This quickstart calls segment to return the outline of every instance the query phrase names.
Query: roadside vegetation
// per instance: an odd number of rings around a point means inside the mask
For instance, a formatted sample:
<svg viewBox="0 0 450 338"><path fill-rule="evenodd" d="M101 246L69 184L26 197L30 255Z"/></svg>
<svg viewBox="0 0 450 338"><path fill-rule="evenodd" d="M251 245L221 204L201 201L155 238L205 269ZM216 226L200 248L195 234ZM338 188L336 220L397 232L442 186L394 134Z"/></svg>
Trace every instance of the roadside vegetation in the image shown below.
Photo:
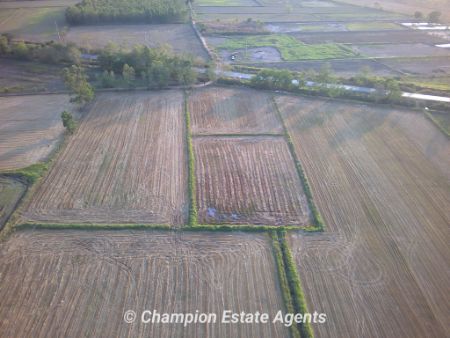
<svg viewBox="0 0 450 338"><path fill-rule="evenodd" d="M66 11L66 18L69 23L74 25L81 24L116 23L157 23L184 22L187 18L188 11L184 0L133 0L129 1L113 0L83 0L82 2L70 7Z"/></svg>
<svg viewBox="0 0 450 338"><path fill-rule="evenodd" d="M277 49L280 53L283 60L288 61L309 60L332 59L339 59L357 56L351 49L339 44L330 43L314 44L304 44L293 37L288 35L276 34L272 35L263 35L231 38L218 47L220 49L234 50L258 47L272 47Z"/></svg>

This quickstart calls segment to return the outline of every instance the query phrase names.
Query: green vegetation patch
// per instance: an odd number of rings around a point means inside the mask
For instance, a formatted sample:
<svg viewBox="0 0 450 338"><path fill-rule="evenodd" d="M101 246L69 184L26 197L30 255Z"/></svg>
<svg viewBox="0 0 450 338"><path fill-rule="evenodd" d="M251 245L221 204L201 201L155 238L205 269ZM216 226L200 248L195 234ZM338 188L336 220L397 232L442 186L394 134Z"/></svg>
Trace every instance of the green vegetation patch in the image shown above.
<svg viewBox="0 0 450 338"><path fill-rule="evenodd" d="M293 37L288 35L268 35L241 37L231 38L218 47L221 49L235 50L240 49L262 47L274 47L279 51L283 60L288 61L309 60L332 59L339 59L353 57L357 55L349 48L340 44L304 44Z"/></svg>

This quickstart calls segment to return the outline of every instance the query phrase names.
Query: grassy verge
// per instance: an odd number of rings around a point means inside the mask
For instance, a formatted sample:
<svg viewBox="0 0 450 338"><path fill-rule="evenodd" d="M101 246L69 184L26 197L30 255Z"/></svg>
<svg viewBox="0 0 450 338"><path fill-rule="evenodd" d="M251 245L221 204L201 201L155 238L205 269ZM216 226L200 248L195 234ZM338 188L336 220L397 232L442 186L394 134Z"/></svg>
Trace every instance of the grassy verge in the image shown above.
<svg viewBox="0 0 450 338"><path fill-rule="evenodd" d="M187 147L188 157L188 186L189 206L189 210L188 225L192 227L197 225L198 214L197 210L196 195L196 188L195 165L195 157L192 140L191 130L190 113L188 107L188 93L185 92L184 108L185 110L186 136Z"/></svg>
<svg viewBox="0 0 450 338"><path fill-rule="evenodd" d="M258 232L283 230L287 231L292 230L301 230L307 232L316 232L319 230L315 227L307 226L287 226L257 225L250 225L242 224L244 225L222 224L197 224L197 225L185 227L182 229L192 231L217 231L221 232L232 231Z"/></svg>
<svg viewBox="0 0 450 338"><path fill-rule="evenodd" d="M434 113L434 114L427 111L423 112L427 118L434 124L435 124L438 129L445 135L449 138L450 138L450 114L444 114Z"/></svg>
<svg viewBox="0 0 450 338"><path fill-rule="evenodd" d="M280 286L283 298L287 313L295 313L294 305L292 297L289 283L283 256L283 252L280 246L278 235L276 231L272 231L270 234L272 241L272 245L279 278ZM301 338L299 329L296 324L290 327L291 334L293 338Z"/></svg>
<svg viewBox="0 0 450 338"><path fill-rule="evenodd" d="M16 225L16 229L65 229L94 230L135 230L144 229L165 230L169 230L171 229L170 225L158 224L80 224L74 223L68 224L58 224L54 223L50 224L44 223L23 223Z"/></svg>
<svg viewBox="0 0 450 338"><path fill-rule="evenodd" d="M305 194L307 198L308 205L312 213L313 217L314 226L316 231L323 231L325 225L323 221L322 217L316 206L314 202L313 196L308 179L299 159L295 151L295 148L290 135L286 126L283 118L276 103L274 98L272 96L272 100L277 114L282 124L284 131L286 140L291 154L294 160L298 175L302 183L303 189Z"/></svg>
<svg viewBox="0 0 450 338"><path fill-rule="evenodd" d="M296 313L304 314L308 312L307 306L301 283L296 266L295 262L289 247L286 240L284 231L279 231L277 235L282 254L285 271L291 294L293 306ZM314 338L313 330L309 322L305 322L300 324L300 334L302 338Z"/></svg>
<svg viewBox="0 0 450 338"><path fill-rule="evenodd" d="M317 44L304 44L293 37L288 35L277 34L273 35L263 35L231 38L217 48L222 49L226 49L233 50L258 47L272 47L277 49L280 53L284 61L310 60L333 59L342 59L357 56L351 49L343 45L331 43Z"/></svg>

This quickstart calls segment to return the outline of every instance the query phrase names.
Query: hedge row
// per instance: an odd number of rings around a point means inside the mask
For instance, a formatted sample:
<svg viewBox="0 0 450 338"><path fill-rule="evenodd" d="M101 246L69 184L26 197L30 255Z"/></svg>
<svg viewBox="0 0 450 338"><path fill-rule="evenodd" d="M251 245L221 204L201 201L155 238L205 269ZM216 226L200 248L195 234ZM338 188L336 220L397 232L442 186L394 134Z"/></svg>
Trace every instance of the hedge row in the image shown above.
<svg viewBox="0 0 450 338"><path fill-rule="evenodd" d="M272 231L270 234L272 241L273 250L277 267L280 285L285 306L288 313L295 313L294 305L289 284L288 279L286 272L287 271L284 262L282 249L280 247L278 236L276 231ZM291 325L290 327L292 338L300 338L301 336L297 325Z"/></svg>
<svg viewBox="0 0 450 338"><path fill-rule="evenodd" d="M192 140L191 131L190 113L188 107L188 95L185 91L185 98L184 103L186 127L186 134L188 157L188 184L189 206L189 214L188 223L190 227L196 226L198 222L197 202L196 201L196 188L195 165L195 157Z"/></svg>
<svg viewBox="0 0 450 338"><path fill-rule="evenodd" d="M316 206L314 202L313 196L308 179L299 159L296 154L294 145L291 137L288 131L281 114L276 103L274 99L272 98L273 103L275 107L276 112L282 124L285 134L286 140L288 144L289 149L294 160L297 172L301 180L304 192L307 198L308 204L313 216L313 220L316 230L323 231L325 225L323 221L322 217Z"/></svg>
<svg viewBox="0 0 450 338"><path fill-rule="evenodd" d="M278 234L278 238L281 248L287 279L291 292L294 308L296 313L301 313L303 314L308 312L306 302L301 283L296 266L294 259L293 259L291 251L286 241L284 231L280 231ZM309 322L304 323L300 324L300 333L302 338L313 338L314 336L312 328Z"/></svg>

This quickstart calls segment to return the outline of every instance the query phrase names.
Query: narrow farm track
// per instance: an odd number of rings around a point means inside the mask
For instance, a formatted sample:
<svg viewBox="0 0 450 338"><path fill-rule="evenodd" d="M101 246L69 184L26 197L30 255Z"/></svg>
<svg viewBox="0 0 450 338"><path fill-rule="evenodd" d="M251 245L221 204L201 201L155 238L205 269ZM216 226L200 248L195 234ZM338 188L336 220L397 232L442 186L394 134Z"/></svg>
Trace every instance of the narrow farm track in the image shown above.
<svg viewBox="0 0 450 338"><path fill-rule="evenodd" d="M0 169L17 169L31 165L39 161L45 160L60 140L64 129L61 120L60 115L63 110L71 110L72 106L67 95L28 95L30 96L10 97L0 97Z"/></svg>
<svg viewBox="0 0 450 338"><path fill-rule="evenodd" d="M212 138L206 137L198 137L193 140L196 157L197 196L199 211L199 221L203 223L222 223L276 225L308 225L310 218L306 199L293 160L283 137L235 137L231 138L223 137Z"/></svg>
<svg viewBox="0 0 450 338"><path fill-rule="evenodd" d="M0 281L3 286L0 290L0 336L5 337L83 337L87 336L122 337L126 336L135 337L289 337L289 330L281 324L219 324L222 310L267 312L273 315L283 307L270 241L267 235L237 233L229 234L129 231L114 232L100 231L17 231L0 249ZM126 324L123 320L124 311L132 309L139 313L146 309L163 313L209 312L218 314L218 323L189 325L185 327L181 324Z"/></svg>
<svg viewBox="0 0 450 338"><path fill-rule="evenodd" d="M207 88L195 90L189 97L189 109L191 114L192 124L192 133L197 135L212 134L239 134L243 133L248 134L268 133L281 134L282 130L281 124L277 117L270 95L266 93L248 89L236 89L224 87L207 87Z"/></svg>
<svg viewBox="0 0 450 338"><path fill-rule="evenodd" d="M308 302L314 310L326 312L328 316L327 324L314 326L317 337L445 337L449 329L447 318L450 309L447 282L450 278L450 252L448 248L450 216L450 179L449 164L450 144L431 123L420 114L404 111L391 111L359 104L348 104L332 101L287 97L277 97L277 102L293 139L296 151L310 180L315 200L327 224L327 232L322 235L307 235L291 234L290 240L299 268Z"/></svg>
<svg viewBox="0 0 450 338"><path fill-rule="evenodd" d="M183 94L179 91L162 91L155 93L111 94L101 94L63 151L35 194L23 217L32 221L75 222L134 222L171 224L178 225L184 223L186 215L186 167L184 143Z"/></svg>

